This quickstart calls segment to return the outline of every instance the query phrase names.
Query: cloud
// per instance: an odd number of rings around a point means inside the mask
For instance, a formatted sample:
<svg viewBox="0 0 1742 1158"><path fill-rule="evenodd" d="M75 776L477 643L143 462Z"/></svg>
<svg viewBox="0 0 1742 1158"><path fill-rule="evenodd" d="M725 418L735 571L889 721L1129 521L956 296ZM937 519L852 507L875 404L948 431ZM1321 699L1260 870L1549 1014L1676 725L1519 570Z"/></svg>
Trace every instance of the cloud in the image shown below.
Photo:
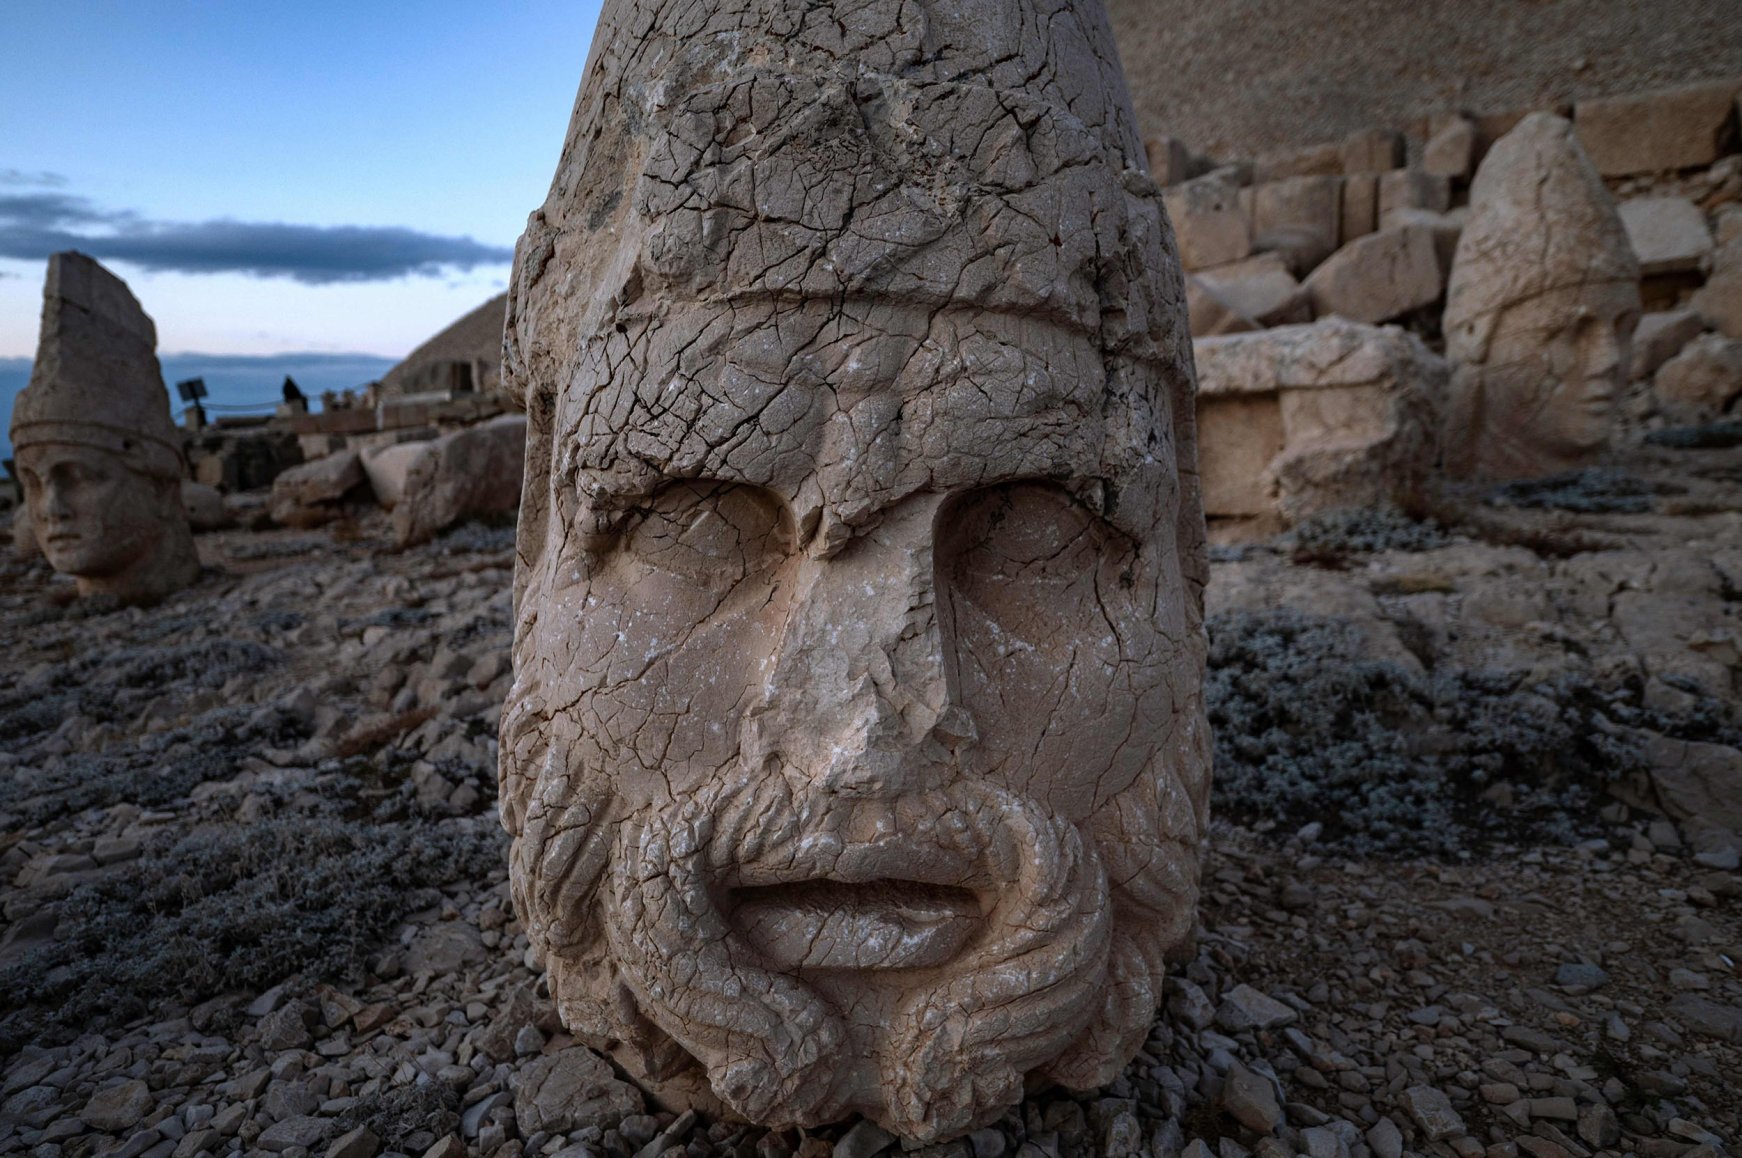
<svg viewBox="0 0 1742 1158"><path fill-rule="evenodd" d="M14 186L54 188L63 187L68 183L66 177L60 174L46 171L29 172L13 168L0 168L0 186Z"/></svg>
<svg viewBox="0 0 1742 1158"><path fill-rule="evenodd" d="M440 236L403 227L298 225L285 223L254 223L225 219L183 223L146 220L132 211L101 209L82 197L50 191L5 192L5 185L46 185L53 174L22 175L13 170L0 170L0 258L43 260L56 251L76 249L101 259L130 262L150 270L190 273L240 273L260 277L286 277L308 284L381 281L412 275L435 276L446 270L508 263L513 250L463 237ZM33 178L13 182L12 176Z"/></svg>

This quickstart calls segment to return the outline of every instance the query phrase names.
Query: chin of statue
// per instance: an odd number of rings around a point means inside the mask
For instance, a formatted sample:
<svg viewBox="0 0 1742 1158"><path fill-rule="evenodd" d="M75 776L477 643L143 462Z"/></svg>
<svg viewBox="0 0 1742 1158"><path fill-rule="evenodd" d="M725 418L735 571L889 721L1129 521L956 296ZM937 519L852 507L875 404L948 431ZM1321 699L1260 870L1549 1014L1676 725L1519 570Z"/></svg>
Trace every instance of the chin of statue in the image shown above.
<svg viewBox="0 0 1742 1158"><path fill-rule="evenodd" d="M746 1120L776 1127L817 1125L859 1114L917 1141L949 1138L996 1119L1036 1079L1083 1088L1110 1081L1140 1044L1160 992L1160 945L1120 929L1121 890L1111 890L1104 862L1080 828L1037 803L992 785L966 781L885 801L829 798L789 771L719 778L683 798L612 819L610 800L569 797L529 808L515 854L515 889L535 942L543 946L559 1013L576 1034L613 1053L657 1089ZM1169 885L1138 881L1125 887L1164 892Z"/></svg>

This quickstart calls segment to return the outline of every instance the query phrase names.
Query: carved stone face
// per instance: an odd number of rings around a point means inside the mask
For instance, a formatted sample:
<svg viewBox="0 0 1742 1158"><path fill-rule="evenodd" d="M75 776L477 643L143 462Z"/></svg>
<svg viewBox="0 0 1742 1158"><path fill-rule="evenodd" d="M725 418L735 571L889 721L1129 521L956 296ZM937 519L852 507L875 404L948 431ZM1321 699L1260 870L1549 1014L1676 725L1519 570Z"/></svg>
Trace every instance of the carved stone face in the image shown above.
<svg viewBox="0 0 1742 1158"><path fill-rule="evenodd" d="M1639 316L1639 296L1632 283L1602 283L1547 292L1507 308L1495 322L1484 359L1468 366L1479 377L1484 429L1493 445L1483 450L1487 463L1483 473L1493 477L1519 477L1575 467L1606 447L1613 432L1618 396L1626 384L1632 334Z"/></svg>
<svg viewBox="0 0 1742 1158"><path fill-rule="evenodd" d="M131 472L117 457L91 447L49 443L23 447L17 453L17 464L34 533L46 558L56 571L85 579L114 580L151 559L160 531L163 483Z"/></svg>
<svg viewBox="0 0 1742 1158"><path fill-rule="evenodd" d="M1078 1086L1108 1080L1144 1036L1157 1001L1163 954L1190 930L1207 768L1199 704L1202 648L1172 445L1157 445L1111 496L1103 456L1131 434L1110 427L1108 366L1091 336L1039 320L976 310L920 310L884 302L743 303L686 307L589 351L530 437L550 439L550 469L527 505L547 512L536 560L526 560L514 690L504 720L504 817L516 838L514 888L566 1023L658 1080L698 1069L718 1098L753 1121L811 1124L861 1112L911 1137L941 1137L997 1115L1034 1072ZM637 373L611 374L631 350Z"/></svg>

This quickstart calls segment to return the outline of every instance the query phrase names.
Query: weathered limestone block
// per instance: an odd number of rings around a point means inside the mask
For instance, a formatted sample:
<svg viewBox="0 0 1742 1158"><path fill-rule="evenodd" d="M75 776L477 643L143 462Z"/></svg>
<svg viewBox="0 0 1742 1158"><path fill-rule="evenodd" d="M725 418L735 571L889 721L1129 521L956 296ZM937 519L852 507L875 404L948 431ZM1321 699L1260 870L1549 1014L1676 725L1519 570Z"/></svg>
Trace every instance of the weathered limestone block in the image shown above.
<svg viewBox="0 0 1742 1158"><path fill-rule="evenodd" d="M187 479L182 481L180 488L181 503L191 530L198 532L217 530L229 525L232 521L224 503L223 495L213 487Z"/></svg>
<svg viewBox="0 0 1742 1158"><path fill-rule="evenodd" d="M1164 197L1167 213L1174 227L1181 264L1188 272L1243 260L1252 253L1252 223L1241 199L1241 188L1233 169L1224 168L1167 188Z"/></svg>
<svg viewBox="0 0 1742 1158"><path fill-rule="evenodd" d="M1725 150L1735 133L1736 96L1742 82L1727 80L1652 92L1578 101L1575 114L1579 139L1596 170L1605 177L1676 170L1712 164Z"/></svg>
<svg viewBox="0 0 1742 1158"><path fill-rule="evenodd" d="M1258 321L1246 315L1202 281L1196 274L1186 274L1185 279L1185 294L1193 337L1248 332L1262 328Z"/></svg>
<svg viewBox="0 0 1742 1158"><path fill-rule="evenodd" d="M1631 377L1636 381L1650 379L1657 370L1703 332L1704 322L1696 311L1688 309L1643 313L1633 336L1632 349L1633 358Z"/></svg>
<svg viewBox="0 0 1742 1158"><path fill-rule="evenodd" d="M1726 413L1742 395L1742 342L1713 333L1695 339L1658 369L1653 380L1653 390L1660 410L1669 421L1680 424L1708 422Z"/></svg>
<svg viewBox="0 0 1742 1158"><path fill-rule="evenodd" d="M1461 115L1453 115L1438 126L1423 148L1422 167L1427 174L1460 183L1470 178L1475 164L1478 132L1475 122Z"/></svg>
<svg viewBox="0 0 1742 1158"><path fill-rule="evenodd" d="M1383 322L1437 301L1445 282L1433 229L1419 225L1404 225L1368 234L1341 248L1309 275L1304 285L1317 316L1337 315L1351 320L1369 323Z"/></svg>
<svg viewBox="0 0 1742 1158"><path fill-rule="evenodd" d="M1251 188L1253 247L1262 252L1279 252L1286 255L1293 270L1300 273L1310 270L1335 251L1339 243L1341 208L1341 180L1338 176L1308 176L1293 177L1258 184Z"/></svg>
<svg viewBox="0 0 1742 1158"><path fill-rule="evenodd" d="M1692 201L1681 197L1646 197L1622 202L1617 209L1643 275L1698 271L1713 248L1712 236L1704 214Z"/></svg>
<svg viewBox="0 0 1742 1158"><path fill-rule="evenodd" d="M1310 321L1312 317L1311 305L1302 287L1290 271L1289 263L1280 253L1262 253L1244 261L1199 272L1192 276L1221 300L1246 317L1254 319L1262 326L1273 326Z"/></svg>
<svg viewBox="0 0 1742 1158"><path fill-rule="evenodd" d="M80 595L104 594L129 602L154 602L195 580L200 567L179 493L186 466L155 351L156 329L124 282L90 257L71 251L52 255L48 265L39 345L29 384L15 400L10 430L34 538L55 570L75 576Z"/></svg>
<svg viewBox="0 0 1742 1158"><path fill-rule="evenodd" d="M1193 176L1194 160L1188 147L1178 138L1168 135L1159 135L1145 140L1145 150L1151 173L1158 184L1165 186L1182 182Z"/></svg>
<svg viewBox="0 0 1742 1158"><path fill-rule="evenodd" d="M1378 217L1379 175L1375 174L1351 174L1343 179L1339 235L1341 243L1345 245L1376 230Z"/></svg>
<svg viewBox="0 0 1742 1158"><path fill-rule="evenodd" d="M405 547L426 541L442 531L468 519L512 514L519 505L522 490L527 422L523 415L507 415L435 440L409 462L393 515L395 545Z"/></svg>
<svg viewBox="0 0 1742 1158"><path fill-rule="evenodd" d="M1708 280L1692 297L1689 303L1709 325L1729 337L1742 339L1742 235L1722 243L1711 256Z"/></svg>
<svg viewBox="0 0 1742 1158"><path fill-rule="evenodd" d="M1304 176L1340 176L1342 172L1341 146L1337 143L1320 144L1267 152L1253 158L1253 179L1256 184Z"/></svg>
<svg viewBox="0 0 1742 1158"><path fill-rule="evenodd" d="M1342 169L1345 174L1371 174L1384 173L1404 166L1406 158L1406 143L1402 134L1392 130L1375 128L1351 133L1342 144Z"/></svg>
<svg viewBox="0 0 1742 1158"><path fill-rule="evenodd" d="M1194 345L1200 387L1198 414L1206 513L1213 519L1276 516L1285 524L1324 510L1398 503L1413 493L1435 461L1434 416L1447 381L1447 366L1415 338L1397 327L1372 327L1334 318L1247 335L1199 339Z"/></svg>
<svg viewBox="0 0 1742 1158"><path fill-rule="evenodd" d="M1419 168L1405 168L1382 174L1378 180L1378 221L1380 229L1391 226L1398 212L1421 210L1443 214L1451 207L1450 181L1444 176L1431 174Z"/></svg>
<svg viewBox="0 0 1742 1158"><path fill-rule="evenodd" d="M1208 774L1202 695L1203 522L1198 498L1188 329L1180 273L1100 5L978 0L948 6L830 0L807 6L707 0L675 17L651 0L607 0L554 185L517 246L503 368L528 417L525 488L517 529L515 682L502 716L501 799L516 904L565 1024L662 1094L776 1125L807 1125L862 1114L911 1139L949 1138L996 1118L1032 1080L1090 1088L1116 1075L1144 1041L1160 999L1165 956L1191 929Z"/></svg>
<svg viewBox="0 0 1742 1158"><path fill-rule="evenodd" d="M1469 221L1459 241L1451 274L1443 326L1454 373L1444 441L1447 467L1457 474L1497 479L1554 474L1586 464L1608 447L1616 418L1617 400L1631 366L1630 340L1640 312L1638 264L1609 192L1585 156L1567 120L1547 114L1531 114L1489 151L1472 185Z"/></svg>
<svg viewBox="0 0 1742 1158"><path fill-rule="evenodd" d="M415 462L427 452L432 440L416 440L365 450L361 454L361 464L377 502L385 509L391 511L398 505L404 493L407 476Z"/></svg>
<svg viewBox="0 0 1742 1158"><path fill-rule="evenodd" d="M340 517L347 502L359 499L367 482L359 451L342 450L290 468L280 473L274 480L268 506L272 520L283 525L298 527L314 527Z"/></svg>

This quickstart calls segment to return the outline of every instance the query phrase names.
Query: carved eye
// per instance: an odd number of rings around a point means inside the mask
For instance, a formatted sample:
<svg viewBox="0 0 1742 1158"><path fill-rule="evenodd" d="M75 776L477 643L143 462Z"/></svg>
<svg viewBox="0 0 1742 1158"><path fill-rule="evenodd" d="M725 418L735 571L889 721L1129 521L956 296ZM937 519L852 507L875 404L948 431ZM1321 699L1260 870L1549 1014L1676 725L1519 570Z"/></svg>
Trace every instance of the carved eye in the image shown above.
<svg viewBox="0 0 1742 1158"><path fill-rule="evenodd" d="M1081 598L1092 596L1096 576L1102 565L1110 528L1063 490L1047 484L1023 483L974 493L946 515L947 523L939 530L950 587L1000 623L1045 622L1074 607Z"/></svg>
<svg viewBox="0 0 1742 1158"><path fill-rule="evenodd" d="M630 515L621 531L620 550L637 564L713 589L729 586L773 566L785 558L790 539L785 512L773 496L754 486L706 481L674 483L658 492L644 509Z"/></svg>

